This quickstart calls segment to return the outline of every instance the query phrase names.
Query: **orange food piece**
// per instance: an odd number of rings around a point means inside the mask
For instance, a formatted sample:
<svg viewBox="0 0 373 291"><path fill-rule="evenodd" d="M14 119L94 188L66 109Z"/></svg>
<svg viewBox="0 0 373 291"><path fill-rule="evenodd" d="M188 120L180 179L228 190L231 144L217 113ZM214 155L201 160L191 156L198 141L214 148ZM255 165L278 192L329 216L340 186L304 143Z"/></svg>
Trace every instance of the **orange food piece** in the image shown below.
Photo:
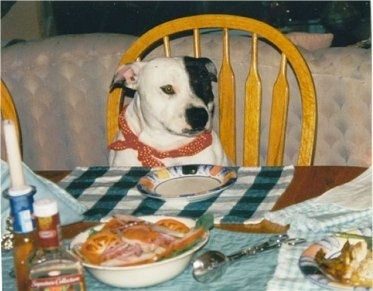
<svg viewBox="0 0 373 291"><path fill-rule="evenodd" d="M156 222L155 224L165 227L171 230L177 231L182 233L186 233L189 232L190 228L188 226L181 222L173 219L165 218L167 219L162 219Z"/></svg>
<svg viewBox="0 0 373 291"><path fill-rule="evenodd" d="M190 245L199 239L203 237L205 233L205 229L202 227L192 231L187 235L183 238L179 240L177 240L171 244L172 246L172 251L177 251L181 250L186 247Z"/></svg>
<svg viewBox="0 0 373 291"><path fill-rule="evenodd" d="M202 228L195 229L193 230L183 238L176 240L169 245L166 250L164 257L166 257L170 256L174 253L182 250L190 245L194 244L196 242L204 236L206 232L204 228L200 227Z"/></svg>
<svg viewBox="0 0 373 291"><path fill-rule="evenodd" d="M123 223L121 222L120 221L120 220L114 218L105 223L102 229L103 230L111 230L116 229L122 227Z"/></svg>
<svg viewBox="0 0 373 291"><path fill-rule="evenodd" d="M90 263L95 264L99 264L103 261L101 255L108 247L116 244L120 244L121 240L119 236L113 233L105 231L101 231L94 234L89 237L82 245L80 251L84 258Z"/></svg>
<svg viewBox="0 0 373 291"><path fill-rule="evenodd" d="M123 236L129 239L138 240L146 243L150 243L154 241L158 238L160 234L158 232L151 230L151 228L147 226L143 225L142 226L134 227L127 229L123 231Z"/></svg>

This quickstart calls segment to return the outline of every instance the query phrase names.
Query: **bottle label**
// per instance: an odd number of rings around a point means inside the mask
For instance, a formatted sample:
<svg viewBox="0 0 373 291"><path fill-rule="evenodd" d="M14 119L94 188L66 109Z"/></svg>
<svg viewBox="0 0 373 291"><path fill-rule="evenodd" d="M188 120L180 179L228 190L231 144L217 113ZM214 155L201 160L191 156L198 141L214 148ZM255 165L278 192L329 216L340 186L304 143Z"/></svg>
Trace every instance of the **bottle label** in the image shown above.
<svg viewBox="0 0 373 291"><path fill-rule="evenodd" d="M75 291L80 290L84 290L84 280L82 274L74 274L59 276L53 276L53 273L51 277L37 278L31 280L31 286L32 290L37 290L41 291L46 290L63 291L68 290ZM54 271L57 272L59 271Z"/></svg>
<svg viewBox="0 0 373 291"><path fill-rule="evenodd" d="M15 216L15 220L17 223L17 229L20 231L18 232L25 233L30 232L34 230L34 224L30 209L29 211L28 209L21 211L19 211Z"/></svg>
<svg viewBox="0 0 373 291"><path fill-rule="evenodd" d="M47 249L50 248L58 247L60 244L61 230L59 217L58 213L54 215L46 217L37 217L37 230L39 241L40 246Z"/></svg>
<svg viewBox="0 0 373 291"><path fill-rule="evenodd" d="M8 196L9 198L11 210L11 215L13 218L13 231L16 233L27 233L33 231L35 227L34 219L32 214L33 210L32 204L34 200L33 199L33 192L24 195L16 196Z"/></svg>

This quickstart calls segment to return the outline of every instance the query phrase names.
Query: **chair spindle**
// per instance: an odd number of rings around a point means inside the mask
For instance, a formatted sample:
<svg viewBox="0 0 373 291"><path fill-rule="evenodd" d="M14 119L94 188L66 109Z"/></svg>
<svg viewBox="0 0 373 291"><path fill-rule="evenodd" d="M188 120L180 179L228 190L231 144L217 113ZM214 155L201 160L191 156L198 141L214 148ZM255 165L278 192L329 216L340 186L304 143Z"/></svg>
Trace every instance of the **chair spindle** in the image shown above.
<svg viewBox="0 0 373 291"><path fill-rule="evenodd" d="M287 119L288 106L289 100L289 86L287 78L287 62L286 57L284 53L282 53L281 58L281 62L279 72L273 88L273 92L271 114L268 143L267 166L278 166L283 164L284 147L285 143L285 138Z"/></svg>
<svg viewBox="0 0 373 291"><path fill-rule="evenodd" d="M236 117L235 94L236 96L235 87L235 76L230 62L229 47L229 32L227 28L223 28L223 52L222 63L218 79L219 87L219 102L220 132L220 137L223 145L225 145L225 151L234 164L236 161Z"/></svg>
<svg viewBox="0 0 373 291"><path fill-rule="evenodd" d="M260 132L261 110L262 82L258 70L258 37L256 33L252 33L251 62L249 71L245 86L245 107L246 109L244 113L244 145L243 154L244 152L243 163L244 166L258 166L260 158Z"/></svg>

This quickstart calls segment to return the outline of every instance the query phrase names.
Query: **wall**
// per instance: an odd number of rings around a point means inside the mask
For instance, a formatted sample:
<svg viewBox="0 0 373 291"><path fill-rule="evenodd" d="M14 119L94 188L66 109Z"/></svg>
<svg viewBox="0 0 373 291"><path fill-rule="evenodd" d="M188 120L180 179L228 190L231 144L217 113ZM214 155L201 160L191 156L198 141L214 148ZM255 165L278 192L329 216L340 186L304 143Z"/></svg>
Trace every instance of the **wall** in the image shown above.
<svg viewBox="0 0 373 291"><path fill-rule="evenodd" d="M7 14L1 19L1 41L3 45L11 40L18 39L23 39L27 40L38 39L50 35L53 31L53 26L49 16L47 18L50 2L48 1L17 1L11 8Z"/></svg>
<svg viewBox="0 0 373 291"><path fill-rule="evenodd" d="M205 13L226 13L251 17L262 20L286 32L295 31L318 32L330 32L334 34L332 46L343 46L350 45L369 38L371 34L370 15L370 1L182 1L63 1L14 1L15 3L9 12L2 20L2 44L12 39L35 39L53 35L104 32L139 35L154 26L167 20L183 16Z"/></svg>

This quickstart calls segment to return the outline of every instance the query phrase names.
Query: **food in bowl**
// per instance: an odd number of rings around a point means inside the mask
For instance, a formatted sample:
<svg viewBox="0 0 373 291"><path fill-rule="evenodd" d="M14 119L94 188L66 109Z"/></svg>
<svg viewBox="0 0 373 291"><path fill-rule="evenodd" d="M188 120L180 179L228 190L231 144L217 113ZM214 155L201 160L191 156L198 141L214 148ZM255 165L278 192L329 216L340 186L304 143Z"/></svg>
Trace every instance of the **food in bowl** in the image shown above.
<svg viewBox="0 0 373 291"><path fill-rule="evenodd" d="M326 254L322 248L316 253L315 260L319 265L321 270L336 280L346 285L366 287L373 287L373 253L371 249L369 249L366 241L362 240L352 245L348 239L344 244L339 255L331 258L326 258Z"/></svg>
<svg viewBox="0 0 373 291"><path fill-rule="evenodd" d="M105 266L128 266L155 262L167 258L174 256L184 251L199 242L204 236L206 232L203 227L197 228L192 228L180 221L173 218L163 218L155 222L151 222L132 216L117 215L104 224L100 230L93 230L88 237L83 243L74 246L73 251L87 263Z"/></svg>
<svg viewBox="0 0 373 291"><path fill-rule="evenodd" d="M138 217L122 215L117 215L107 222L84 232L79 235L71 242L71 250L80 257L84 265L93 276L105 283L117 287L142 287L154 285L168 280L180 274L189 264L193 254L207 242L209 235L208 229L196 225L193 219L163 216L150 216Z"/></svg>

